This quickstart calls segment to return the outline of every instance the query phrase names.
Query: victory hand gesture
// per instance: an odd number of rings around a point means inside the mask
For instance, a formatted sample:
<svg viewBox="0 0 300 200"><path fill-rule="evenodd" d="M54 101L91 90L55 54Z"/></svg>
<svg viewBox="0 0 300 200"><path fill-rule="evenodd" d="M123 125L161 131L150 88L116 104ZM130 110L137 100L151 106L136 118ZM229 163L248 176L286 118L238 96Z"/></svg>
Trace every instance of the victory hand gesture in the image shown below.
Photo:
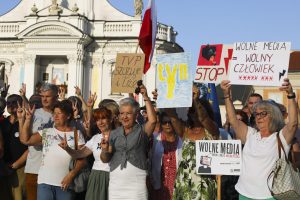
<svg viewBox="0 0 300 200"><path fill-rule="evenodd" d="M64 140L63 138L59 144L58 144L61 148L65 150L69 147L67 142L66 133L64 133Z"/></svg>
<svg viewBox="0 0 300 200"><path fill-rule="evenodd" d="M87 106L91 108L93 107L95 102L97 98L96 91L93 95L90 91L90 95L87 101Z"/></svg>

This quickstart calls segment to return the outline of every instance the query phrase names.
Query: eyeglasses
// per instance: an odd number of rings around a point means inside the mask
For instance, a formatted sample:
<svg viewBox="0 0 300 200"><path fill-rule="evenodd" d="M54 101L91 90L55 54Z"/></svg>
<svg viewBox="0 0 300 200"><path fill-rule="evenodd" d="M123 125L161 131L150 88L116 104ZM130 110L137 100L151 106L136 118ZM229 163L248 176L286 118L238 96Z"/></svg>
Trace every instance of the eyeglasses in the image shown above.
<svg viewBox="0 0 300 200"><path fill-rule="evenodd" d="M268 113L267 111L263 111L258 113L256 112L253 113L253 114L255 118L257 117L262 118L266 117Z"/></svg>
<svg viewBox="0 0 300 200"><path fill-rule="evenodd" d="M161 125L166 125L167 124L171 125L171 121L170 120L166 120L161 122L163 124Z"/></svg>

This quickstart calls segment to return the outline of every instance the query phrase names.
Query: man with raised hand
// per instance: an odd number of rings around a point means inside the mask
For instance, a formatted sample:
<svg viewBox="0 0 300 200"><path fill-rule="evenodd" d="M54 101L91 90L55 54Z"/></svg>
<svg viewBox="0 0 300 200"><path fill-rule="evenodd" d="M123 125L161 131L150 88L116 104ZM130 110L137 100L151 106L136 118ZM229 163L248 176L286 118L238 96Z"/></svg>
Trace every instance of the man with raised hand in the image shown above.
<svg viewBox="0 0 300 200"><path fill-rule="evenodd" d="M42 103L43 107L35 110L32 122L32 132L37 132L45 128L53 127L53 119L52 117L53 107L58 97L58 90L57 86L53 84L45 83L41 88L41 95ZM30 146L26 164L25 169L26 177L25 182L26 186L27 198L29 200L37 200L37 178L42 158L42 146ZM19 122L21 132L20 137L21 142L24 142L26 136L29 131L23 126L24 118L22 118ZM23 108L19 108L21 112L25 112Z"/></svg>

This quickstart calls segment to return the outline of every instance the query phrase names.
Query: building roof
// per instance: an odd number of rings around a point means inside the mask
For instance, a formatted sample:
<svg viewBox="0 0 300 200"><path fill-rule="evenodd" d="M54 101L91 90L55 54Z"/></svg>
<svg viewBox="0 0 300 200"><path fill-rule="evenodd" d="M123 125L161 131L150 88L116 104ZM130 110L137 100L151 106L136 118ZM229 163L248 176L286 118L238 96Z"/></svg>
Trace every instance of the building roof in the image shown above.
<svg viewBox="0 0 300 200"><path fill-rule="evenodd" d="M79 9L78 13L83 16L84 16L90 20L116 21L126 21L136 19L135 17L126 14L114 7L106 0L58 0L57 3L62 9L62 15L68 13L68 10L72 10L72 8L76 3ZM6 13L0 17L0 22L19 21L24 21L24 17L30 15L32 6L35 4L37 9L38 9L37 14L40 15L44 15L43 11L47 13L50 6L52 5L51 0L21 0L16 6Z"/></svg>

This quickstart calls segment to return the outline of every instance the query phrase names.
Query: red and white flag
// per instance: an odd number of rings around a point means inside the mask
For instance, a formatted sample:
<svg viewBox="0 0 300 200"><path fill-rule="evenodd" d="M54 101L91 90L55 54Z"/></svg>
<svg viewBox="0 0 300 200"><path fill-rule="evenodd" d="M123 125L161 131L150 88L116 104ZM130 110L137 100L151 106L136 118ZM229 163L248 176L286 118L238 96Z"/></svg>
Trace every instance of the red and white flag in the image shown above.
<svg viewBox="0 0 300 200"><path fill-rule="evenodd" d="M147 72L150 67L151 61L155 47L156 36L157 30L157 13L156 9L155 0L149 0L147 8L145 12L139 36L139 44L145 55L144 75Z"/></svg>

